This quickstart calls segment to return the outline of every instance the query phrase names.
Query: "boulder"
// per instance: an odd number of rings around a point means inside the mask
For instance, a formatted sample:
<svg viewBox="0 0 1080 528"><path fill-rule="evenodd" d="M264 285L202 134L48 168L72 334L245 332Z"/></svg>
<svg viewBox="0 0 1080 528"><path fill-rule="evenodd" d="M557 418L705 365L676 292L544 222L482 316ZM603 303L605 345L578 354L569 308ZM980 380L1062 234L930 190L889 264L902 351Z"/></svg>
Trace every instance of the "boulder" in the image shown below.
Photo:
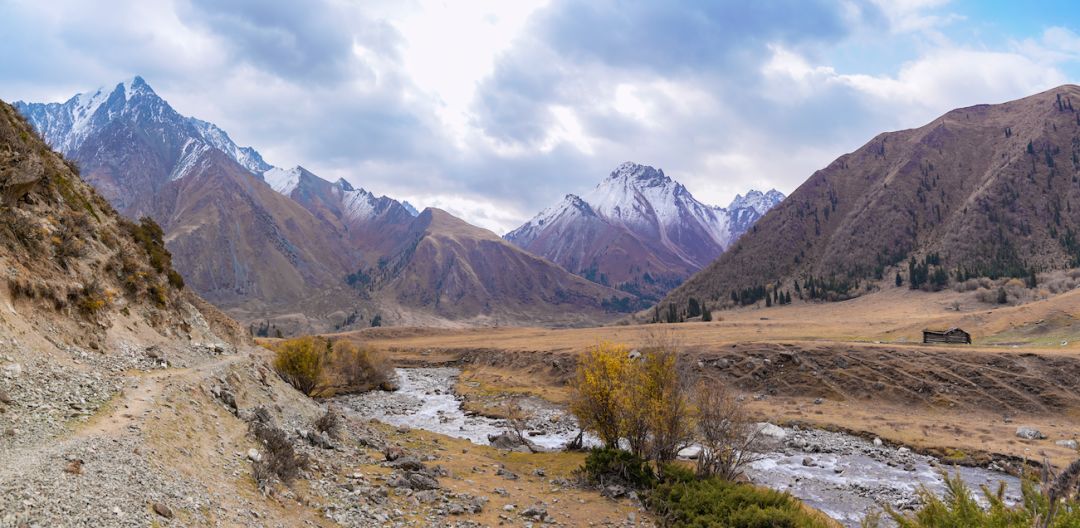
<svg viewBox="0 0 1080 528"><path fill-rule="evenodd" d="M155 502L153 505L153 509L156 514L167 519L172 519L174 516L173 510L163 503L159 502Z"/></svg>
<svg viewBox="0 0 1080 528"><path fill-rule="evenodd" d="M1021 426L1016 429L1015 435L1020 438L1030 440L1039 440L1047 438L1045 434L1033 427L1025 426Z"/></svg>
<svg viewBox="0 0 1080 528"><path fill-rule="evenodd" d="M1077 450L1080 445L1075 439L1062 439L1064 440L1059 440L1055 442L1056 445L1067 448L1073 450Z"/></svg>
<svg viewBox="0 0 1080 528"><path fill-rule="evenodd" d="M764 422L756 424L758 436L764 439L780 442L786 439L787 433L784 429L776 425L767 422Z"/></svg>

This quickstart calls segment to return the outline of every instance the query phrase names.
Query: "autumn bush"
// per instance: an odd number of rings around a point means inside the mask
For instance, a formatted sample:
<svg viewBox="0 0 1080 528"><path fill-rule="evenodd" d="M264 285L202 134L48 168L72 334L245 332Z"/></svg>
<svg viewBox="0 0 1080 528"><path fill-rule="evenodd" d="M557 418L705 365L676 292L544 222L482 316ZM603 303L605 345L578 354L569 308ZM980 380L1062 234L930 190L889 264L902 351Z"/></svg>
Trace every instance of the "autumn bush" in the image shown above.
<svg viewBox="0 0 1080 528"><path fill-rule="evenodd" d="M325 341L311 336L306 336L285 341L274 345L275 354L273 367L281 377L299 391L307 395L312 395L321 381L328 346Z"/></svg>
<svg viewBox="0 0 1080 528"><path fill-rule="evenodd" d="M607 448L617 448L623 440L632 454L652 461L657 471L662 472L664 463L674 459L679 451L692 443L694 430L693 408L685 378L680 374L677 364L677 348L668 338L654 338L640 350L631 352L625 346L604 342L587 350L580 359L573 387L570 408L583 429L598 436Z"/></svg>
<svg viewBox="0 0 1080 528"><path fill-rule="evenodd" d="M388 388L394 377L394 369L385 354L371 347L362 347L348 340L338 340L332 344L331 373L344 383L344 389L349 392L367 391L377 388Z"/></svg>
<svg viewBox="0 0 1080 528"><path fill-rule="evenodd" d="M625 346L607 342L602 342L584 352L579 360L574 380L569 407L582 429L594 433L608 448L618 448L619 440L623 437L621 400L624 389L623 383L624 377L630 366L628 355L629 351Z"/></svg>
<svg viewBox="0 0 1080 528"><path fill-rule="evenodd" d="M330 396L343 393L362 392L379 388L388 390L393 388L394 369L384 353L369 347L362 347L346 340L331 341L322 337L305 336L281 341L267 346L276 353L272 364L280 376L298 390L310 396Z"/></svg>

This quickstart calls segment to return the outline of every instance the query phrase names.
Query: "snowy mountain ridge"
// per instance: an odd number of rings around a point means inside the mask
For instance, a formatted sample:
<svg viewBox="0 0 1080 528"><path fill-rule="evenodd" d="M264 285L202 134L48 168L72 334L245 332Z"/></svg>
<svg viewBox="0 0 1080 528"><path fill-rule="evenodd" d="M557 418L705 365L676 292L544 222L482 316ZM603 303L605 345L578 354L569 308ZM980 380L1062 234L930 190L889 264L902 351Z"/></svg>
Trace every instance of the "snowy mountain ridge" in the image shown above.
<svg viewBox="0 0 1080 528"><path fill-rule="evenodd" d="M213 123L179 114L139 76L118 83L112 88L102 87L90 92L80 93L61 103L34 103L16 102L15 107L43 137L48 144L65 155L74 157L87 139L96 135L117 119L151 122L161 135L164 143L176 145L176 158L168 172L169 181L180 180L196 171L200 161L212 148L221 151L283 195L290 196L305 177L329 183L300 166L286 169L270 165L254 147L237 145L225 131ZM363 189L357 190L341 179L337 184L344 212L352 220L367 220L385 210L387 197L378 197ZM410 205L404 208L414 217L420 214Z"/></svg>
<svg viewBox="0 0 1080 528"><path fill-rule="evenodd" d="M751 190L744 196L738 195L727 208L707 205L695 199L685 186L666 175L661 169L626 161L617 167L591 190L581 196L570 194L503 237L518 246L556 262L573 272L598 280L626 284L627 291L642 293L643 288L663 291L665 287L656 285L656 276L668 276L668 284L677 283L713 260L753 225L755 221L785 197L775 189L765 192Z"/></svg>

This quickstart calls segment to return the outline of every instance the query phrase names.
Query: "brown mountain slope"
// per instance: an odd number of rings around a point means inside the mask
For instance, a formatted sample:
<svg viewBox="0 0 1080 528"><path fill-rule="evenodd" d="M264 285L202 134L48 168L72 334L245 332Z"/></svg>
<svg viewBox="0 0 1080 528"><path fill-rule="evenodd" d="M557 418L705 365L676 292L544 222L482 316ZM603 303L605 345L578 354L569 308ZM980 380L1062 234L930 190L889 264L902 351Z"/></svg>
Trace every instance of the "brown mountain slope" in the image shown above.
<svg viewBox="0 0 1080 528"><path fill-rule="evenodd" d="M776 284L790 291L796 278L804 285L812 277L818 298L844 298L859 293L858 281L879 276L887 268L916 256L920 265L929 254L931 273L939 269L953 276L1022 276L1035 270L1077 265L1080 219L1080 114L1072 106L1080 101L1080 87L1069 85L1015 101L953 110L921 128L881 134L856 151L841 157L814 175L762 219L727 252L661 302L685 306L689 296L717 303L732 302L733 291L744 299L756 297L751 289Z"/></svg>
<svg viewBox="0 0 1080 528"><path fill-rule="evenodd" d="M189 175L166 185L159 194L152 213L169 235L166 239L175 256L176 264L192 286L210 301L226 309L241 308L249 312L260 311L278 312L318 291L341 287L352 257L349 247L333 226L316 218L300 205L275 191L219 150L207 150L195 164Z"/></svg>
<svg viewBox="0 0 1080 528"><path fill-rule="evenodd" d="M517 325L531 323L565 325L588 324L613 320L635 304L637 299L629 295L591 282L569 273L551 262L520 250L491 232L471 225L441 210L428 208L415 219L396 252L381 265L362 270L356 284L377 291L384 302L447 319L466 320L481 324Z"/></svg>
<svg viewBox="0 0 1080 528"><path fill-rule="evenodd" d="M414 218L399 201L383 196L377 196L363 189L356 189L344 179L332 183L300 167L296 167L297 183L287 195L318 218L335 226L369 264L375 264L378 258L393 250L406 233Z"/></svg>

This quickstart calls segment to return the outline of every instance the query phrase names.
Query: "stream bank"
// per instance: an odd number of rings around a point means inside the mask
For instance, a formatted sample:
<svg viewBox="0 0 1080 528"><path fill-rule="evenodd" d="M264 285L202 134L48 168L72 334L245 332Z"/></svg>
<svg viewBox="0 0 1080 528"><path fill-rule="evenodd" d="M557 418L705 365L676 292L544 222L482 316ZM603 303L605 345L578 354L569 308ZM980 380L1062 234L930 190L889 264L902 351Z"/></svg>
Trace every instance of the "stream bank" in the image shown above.
<svg viewBox="0 0 1080 528"><path fill-rule="evenodd" d="M755 483L788 492L847 526L857 526L866 513L887 504L898 510L910 509L918 504L917 491L921 485L940 495L945 489L941 472L958 473L975 493L982 484L995 489L998 482L1006 482L1006 496L1012 503L1020 498L1020 481L1016 477L990 469L947 465L938 459L843 433L794 427L786 428L769 426L772 448L748 469L747 474ZM372 392L335 398L347 412L393 425L422 429L487 445L488 438L508 430L506 421L467 413L453 389L460 372L458 368L398 368L401 389L395 392ZM561 408L536 398L524 398L521 403L532 416L527 427L529 440L543 449L559 449L577 435L576 421Z"/></svg>

